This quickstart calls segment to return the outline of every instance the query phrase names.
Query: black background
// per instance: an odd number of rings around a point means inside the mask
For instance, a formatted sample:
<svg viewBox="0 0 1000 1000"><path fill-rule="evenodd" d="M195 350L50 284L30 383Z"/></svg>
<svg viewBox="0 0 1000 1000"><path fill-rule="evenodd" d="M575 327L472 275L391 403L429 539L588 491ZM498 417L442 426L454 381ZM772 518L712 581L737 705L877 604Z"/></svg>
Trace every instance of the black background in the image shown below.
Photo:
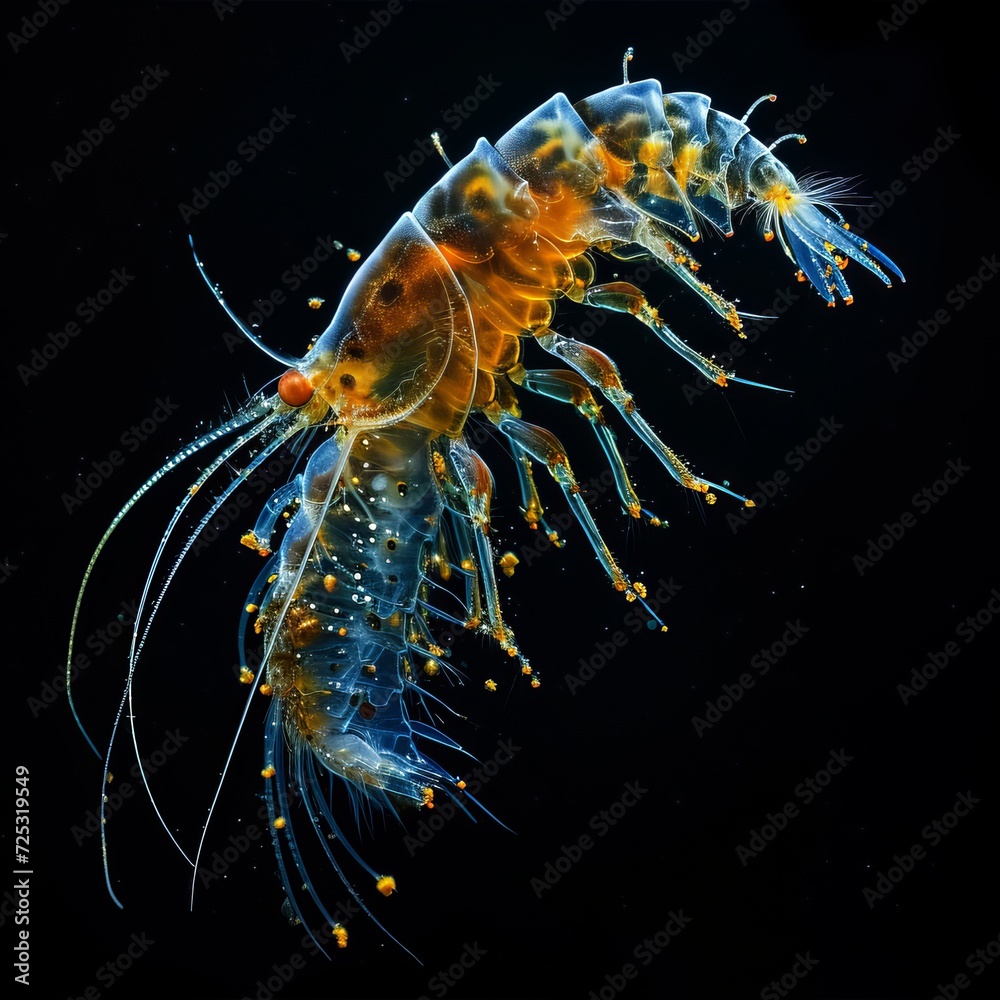
<svg viewBox="0 0 1000 1000"><path fill-rule="evenodd" d="M25 45L7 45L5 256L9 417L4 603L15 738L8 765L31 769L31 987L38 996L264 997L275 968L302 964L278 997L408 997L442 995L435 976L475 944L483 955L448 997L590 996L633 961L624 996L758 996L807 952L817 963L791 992L797 997L930 997L964 971L973 997L997 990L1000 967L972 975L965 956L997 940L995 709L991 703L999 624L989 624L906 706L896 689L1000 588L994 556L995 285L990 282L959 310L950 294L998 250L992 164L993 76L976 43L992 26L945 3L808 6L753 2L704 47L722 4L587 2L558 22L558 4L405 4L365 47L344 54L379 3L203 5L66 6ZM448 731L485 762L504 740L519 748L478 796L513 831L456 817L411 857L394 825L360 839L367 857L394 870L401 892L376 904L388 927L425 962L421 967L362 916L351 921L349 950L314 958L279 913L282 896L270 844L260 839L188 907L189 867L170 844L133 776L128 739L120 735L111 770L136 791L107 825L112 878L125 910L116 910L103 885L99 837L86 830L100 796L101 770L56 691L76 590L92 550L123 501L171 454L281 372L267 357L241 342L195 271L187 234L241 316L328 236L368 253L443 170L431 156L399 185L386 178L436 128L456 161L483 135L493 140L558 90L575 100L619 82L622 50L636 46L631 76L711 95L714 106L738 117L763 92L779 94L750 118L755 135L769 142L812 93L830 94L802 125L810 141L779 150L794 171L856 176L860 194L898 193L865 234L900 264L908 281L889 290L854 264L847 271L857 303L831 310L793 279L791 263L745 219L732 240L708 239L697 250L708 280L748 311L765 310L787 286L799 297L736 364L740 376L796 390L791 396L738 386L687 399L692 373L636 324L614 315L593 342L615 357L647 418L704 474L752 493L782 469L789 481L744 527L731 528L735 502L709 508L671 483L651 457L632 446L637 488L671 524L663 531L626 524L610 494L594 504L611 546L637 580L680 586L664 612L671 632L634 634L577 528L565 550L526 560L512 468L496 441L482 447L498 479L494 514L499 546L521 553L522 566L502 587L507 614L544 681L539 691L510 681L510 664L485 642L469 637L453 651L471 681L453 700L469 718ZM258 567L236 538L264 497L176 578L142 657L134 707L144 754L177 732L181 745L150 781L184 849L193 851L246 691L232 680L239 611ZM79 624L83 644L139 595L161 532L194 473L194 459L131 511L97 565ZM206 859L256 822L263 708L254 704L208 832ZM338 255L260 328L268 343L295 354L325 325L355 266ZM80 674L74 692L84 724L105 745L127 670L124 636ZM727 349L729 331L663 275L643 283L676 330L705 353ZM101 314L26 383L20 368L117 269L134 277ZM527 399L524 416L559 433L583 482L600 475L604 460L572 412ZM790 800L799 812L759 856L742 865L736 849ZM530 881L588 832L595 846L539 899ZM927 853L885 898L870 906L862 892L916 843ZM916 524L862 577L853 560L907 510ZM61 180L51 166L105 116L115 125L98 148ZM748 671L756 684L700 737L691 720ZM187 223L178 207L234 158L243 170ZM799 619L809 632L762 678L749 661ZM887 356L943 308L948 322L897 372ZM934 847L920 833L970 791L980 804ZM140 82L148 64L170 73L124 121L111 102ZM251 164L237 150L284 107L296 117ZM66 506L76 481L118 449L125 461L81 503ZM621 629L629 642L575 693L566 681ZM665 926L672 909L692 922L645 966L633 950ZM852 760L808 805L794 789L824 767L833 750ZM590 820L621 798L629 781L648 790L603 837ZM969 468L925 514L912 500L954 461ZM446 112L474 92L480 75L500 84L456 129ZM838 433L795 472L785 455L814 437L826 417ZM161 402L173 412L132 452L121 439ZM125 955L133 937L152 943L121 977L99 972ZM924 172L912 163L940 135L958 135ZM318 873L317 886L331 902L345 894L334 872ZM4 17L9 31L39 8L22 3ZM555 325L568 334L582 317L566 303ZM564 509L556 488L543 483L552 513ZM486 675L501 679L496 697L480 692ZM309 311L306 296L325 297L325 312Z"/></svg>

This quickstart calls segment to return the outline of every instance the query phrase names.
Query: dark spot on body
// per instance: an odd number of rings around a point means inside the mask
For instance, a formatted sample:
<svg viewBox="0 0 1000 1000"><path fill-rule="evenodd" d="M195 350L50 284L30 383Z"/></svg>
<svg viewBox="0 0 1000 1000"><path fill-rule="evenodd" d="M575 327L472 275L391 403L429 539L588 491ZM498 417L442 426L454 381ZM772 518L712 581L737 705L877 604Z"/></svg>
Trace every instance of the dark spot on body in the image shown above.
<svg viewBox="0 0 1000 1000"><path fill-rule="evenodd" d="M400 282L393 280L388 280L380 288L379 295L381 302L386 305L390 305L396 301L402 294L403 290L403 286Z"/></svg>

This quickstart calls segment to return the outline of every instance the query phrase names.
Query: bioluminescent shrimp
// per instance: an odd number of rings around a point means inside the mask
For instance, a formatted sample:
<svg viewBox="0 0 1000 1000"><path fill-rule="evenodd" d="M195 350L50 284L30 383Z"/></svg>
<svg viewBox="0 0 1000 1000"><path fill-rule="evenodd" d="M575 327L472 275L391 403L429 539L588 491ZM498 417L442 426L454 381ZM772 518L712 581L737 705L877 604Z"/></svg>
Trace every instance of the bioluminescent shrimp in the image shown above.
<svg viewBox="0 0 1000 1000"><path fill-rule="evenodd" d="M164 534L143 594L119 719L131 695L131 680L157 604L152 582L171 537L195 496L246 454L241 473L219 490L165 577L168 584L185 555L234 490L281 449L293 450L299 471L268 500L243 542L262 557L261 571L247 598L240 635L240 661L247 664L246 633L258 635L264 653L243 678L252 685L243 718L258 690L268 698L263 772L268 813L289 915L320 914L342 947L348 932L323 902L321 866L333 867L367 914L374 910L354 884L363 871L381 895L392 895L396 880L356 847L331 801L338 787L361 813L430 809L443 799L466 811L485 810L434 756L434 746L460 751L459 744L430 722L442 679L455 678L432 629L436 620L490 635L534 687L541 683L501 612L490 523L493 476L466 436L472 416L484 418L505 438L516 461L524 517L531 528L550 532L535 475L541 467L554 479L611 585L628 600L644 602L644 587L630 579L605 541L575 479L569 455L556 434L523 418L534 394L564 403L590 425L610 465L621 506L632 518L658 519L636 494L602 404L649 448L676 482L712 503L718 491L750 505L737 492L696 475L646 420L609 354L555 330L556 307L564 301L631 315L709 380L722 387L741 380L681 340L639 287L622 280L595 284L595 258L654 261L738 332L743 320L734 305L712 290L686 246L706 227L730 235L734 209L751 205L800 273L829 304L853 301L843 270L852 260L886 284L903 274L890 258L849 230L824 189L799 182L741 120L715 110L701 93L664 94L658 81L629 82L625 82L573 104L561 92L530 113L493 144L482 138L396 223L349 283L330 325L300 359L267 348L235 318L217 288L208 284L247 337L285 368L273 395L263 396L166 463L123 507L101 544L142 494L183 460L226 438L233 438L192 483ZM530 351L548 357L547 367L529 360ZM650 608L651 627L666 628Z"/></svg>

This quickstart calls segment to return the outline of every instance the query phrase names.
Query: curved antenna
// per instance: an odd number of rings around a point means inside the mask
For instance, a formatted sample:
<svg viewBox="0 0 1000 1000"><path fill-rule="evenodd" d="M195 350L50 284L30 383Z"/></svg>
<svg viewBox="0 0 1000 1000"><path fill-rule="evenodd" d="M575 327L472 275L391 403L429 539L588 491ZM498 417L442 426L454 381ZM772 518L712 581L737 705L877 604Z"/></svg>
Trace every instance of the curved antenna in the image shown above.
<svg viewBox="0 0 1000 1000"><path fill-rule="evenodd" d="M768 152L772 152L780 143L790 140L796 140L800 145L806 143L807 139L805 135L798 133L788 133L783 135L770 144L767 149Z"/></svg>
<svg viewBox="0 0 1000 1000"><path fill-rule="evenodd" d="M740 124L745 124L753 112L758 106L766 101L773 102L776 100L777 95L773 94L766 94L755 100L748 110L740 120Z"/></svg>
<svg viewBox="0 0 1000 1000"><path fill-rule="evenodd" d="M109 894L118 907L124 909L111 884L108 856L104 788L109 782L111 756L121 719L127 703L129 707L130 728L137 757L141 761L135 730L132 702L133 681L140 651L159 603L179 564L195 539L240 482L241 478L234 480L203 518L176 562L163 588L137 646L137 638L146 600L157 565L172 532L191 500L208 479L231 458L233 454L246 444L248 439L242 436L226 448L202 473L178 505L167 529L161 539L140 600L134 624L127 679L113 724L106 755L101 755L103 760L102 791L100 814L102 853L106 884ZM140 763L140 772L155 813L176 848L189 864L195 865L177 841L161 813L148 783L145 772ZM273 414L250 438L256 437L279 418ZM262 453L266 457L280 443L280 439Z"/></svg>
<svg viewBox="0 0 1000 1000"><path fill-rule="evenodd" d="M80 731L100 761L105 757L98 749L86 730L78 714L72 694L72 663L80 612L85 592L98 558L115 530L126 515L152 486L183 461L214 442L266 414L268 409L262 401L213 429L174 455L137 490L116 515L102 537L89 561L80 586L74 607L69 638L66 671L66 692L71 713Z"/></svg>
<svg viewBox="0 0 1000 1000"><path fill-rule="evenodd" d="M127 685L129 701L132 739L147 793L162 825L170 833L161 815L141 764L142 759L132 712L133 682L138 662L154 620L169 587L194 543L203 531L241 483L249 478L279 447L299 433L301 427L296 423L285 429L283 433L263 449L241 473L219 495L186 541L168 573L145 621L141 638L138 631L154 576L168 540L189 497L184 498L162 539L147 576L147 580L139 603L130 652L130 671ZM267 430L278 418L273 417L262 424L257 432L249 438L242 436L218 458L203 475L205 479L224 465L233 454L255 436Z"/></svg>
<svg viewBox="0 0 1000 1000"><path fill-rule="evenodd" d="M196 265L203 279L219 303L238 329L248 340L272 359L291 368L297 368L301 360L273 349L253 333L232 310L225 300L220 287L211 281L206 272L203 263L198 256L194 246L193 237L189 234L188 238Z"/></svg>

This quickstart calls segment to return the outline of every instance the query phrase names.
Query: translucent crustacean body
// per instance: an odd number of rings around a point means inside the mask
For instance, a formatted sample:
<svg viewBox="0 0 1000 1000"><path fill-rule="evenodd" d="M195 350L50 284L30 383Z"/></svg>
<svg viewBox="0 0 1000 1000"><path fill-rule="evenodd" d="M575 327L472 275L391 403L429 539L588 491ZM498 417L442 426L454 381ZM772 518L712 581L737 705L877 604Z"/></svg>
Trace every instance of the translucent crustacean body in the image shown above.
<svg viewBox="0 0 1000 1000"><path fill-rule="evenodd" d="M685 244L706 225L729 235L733 210L749 203L762 211L766 239L774 237L827 303L852 300L842 269L853 259L887 284L902 272L884 254L853 234L820 192L803 187L741 121L715 110L703 94L665 94L655 79L631 83L627 82L574 104L558 93L491 145L484 138L400 219L352 279L329 326L300 360L269 353L288 367L274 396L262 398L172 459L127 504L107 534L144 491L180 461L227 435L237 436L191 486L164 537L164 544L200 487L245 449L255 449L238 479L221 490L176 562L236 488L282 446L296 452L302 471L276 492L243 542L267 559L248 598L241 636L253 630L264 642L261 666L243 677L270 697L264 771L267 803L290 916L301 918L307 896L344 946L348 932L327 910L299 840L308 834L364 908L344 861L368 871L382 895L391 895L396 882L360 857L330 806L329 787L338 781L368 809L431 808L442 795L467 809L474 800L426 748L435 742L458 750L452 738L416 717L433 699L436 678L449 671L429 625L436 618L490 634L535 687L540 683L501 614L490 528L492 474L464 436L471 416L484 416L504 435L517 462L523 514L531 527L548 531L534 473L542 465L559 486L612 585L630 600L643 602L643 586L630 581L600 534L578 487L565 448L550 431L522 420L522 401L537 393L570 405L590 424L610 464L621 505L632 517L660 522L639 500L602 409L602 401L650 448L675 480L713 502L713 490L743 497L695 475L646 422L609 356L552 329L560 299L632 315L715 384L741 381L677 337L638 287L623 281L595 284L594 254L657 262L739 332L740 313L705 283ZM526 367L526 341L552 356L554 367ZM499 561L508 576L517 559ZM650 609L651 625L666 628Z"/></svg>

